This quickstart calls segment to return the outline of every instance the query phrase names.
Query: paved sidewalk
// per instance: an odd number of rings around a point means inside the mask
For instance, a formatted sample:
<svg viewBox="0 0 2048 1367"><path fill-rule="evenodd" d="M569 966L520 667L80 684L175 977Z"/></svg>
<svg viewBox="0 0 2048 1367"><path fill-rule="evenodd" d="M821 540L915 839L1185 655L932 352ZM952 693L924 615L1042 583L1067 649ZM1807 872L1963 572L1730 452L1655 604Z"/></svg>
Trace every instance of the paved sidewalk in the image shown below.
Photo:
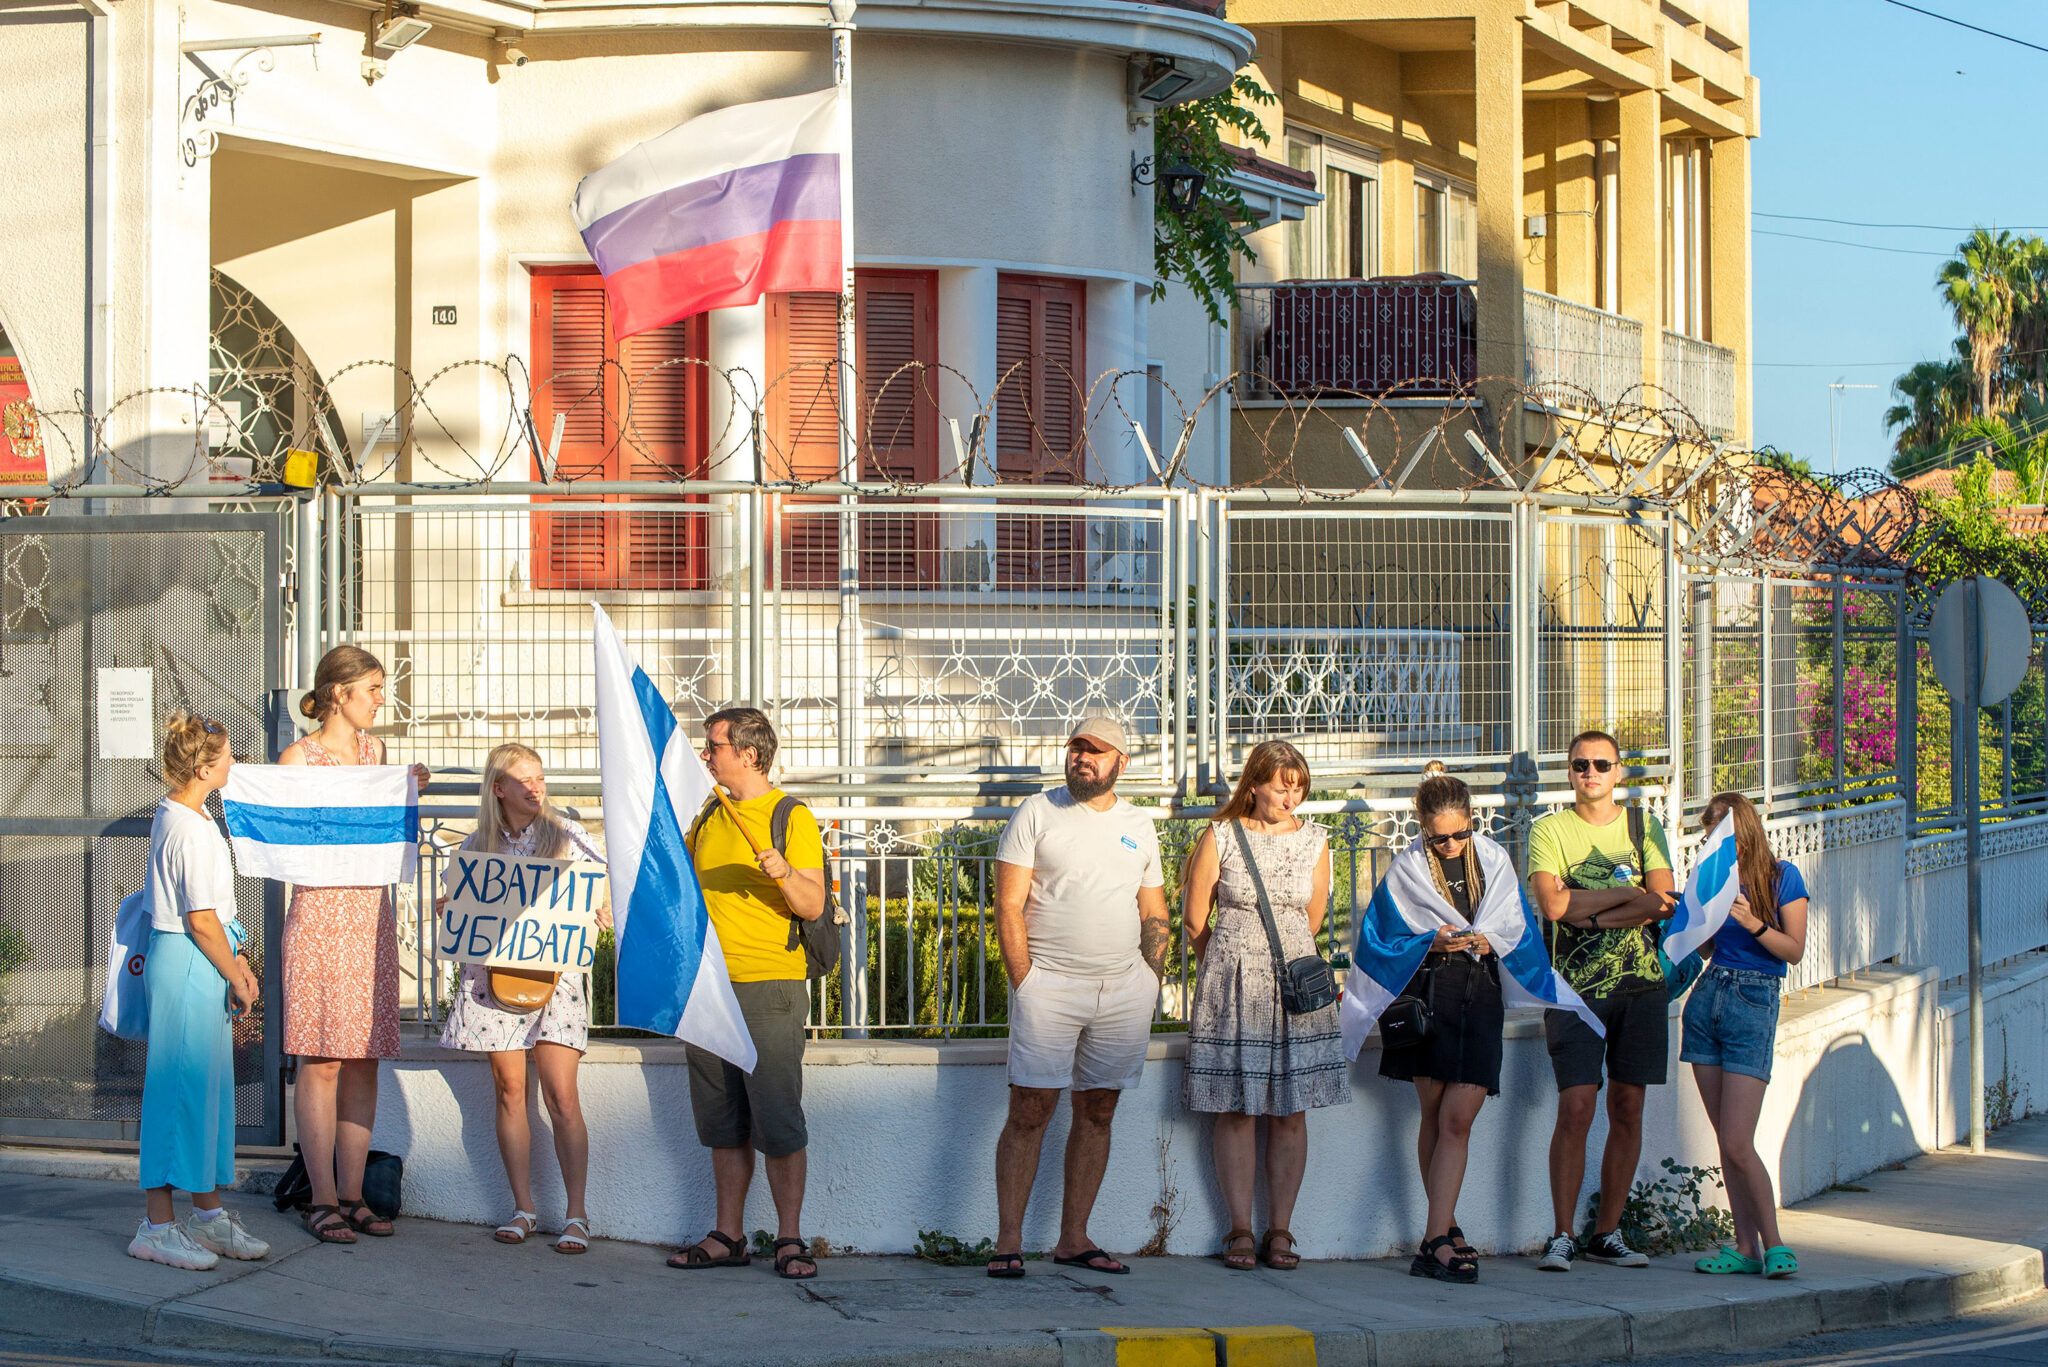
<svg viewBox="0 0 2048 1367"><path fill-rule="evenodd" d="M1812 1332L1941 1319L2028 1296L2042 1289L2042 1243L2048 1242L2048 1119L2008 1127L1985 1160L1949 1152L1858 1181L1866 1192L1833 1192L1784 1217L1804 1270L1791 1281L1709 1279L1690 1272L1690 1256L1631 1271L1582 1263L1568 1276L1538 1273L1528 1258L1486 1259L1478 1287L1451 1287L1406 1276L1406 1262L1306 1263L1295 1273L1231 1273L1211 1259L1136 1259L1132 1275L1113 1278L1033 1261L1023 1282L993 1282L976 1269L943 1269L905 1257L832 1257L810 1284L779 1282L766 1265L689 1274L665 1269L658 1249L600 1240L580 1259L556 1255L542 1239L507 1249L478 1227L402 1219L397 1238L322 1248L256 1195L231 1202L275 1249L270 1260L193 1275L125 1257L140 1202L130 1183L35 1174L64 1164L0 1151L0 1330L105 1343L140 1343L277 1357L500 1364L884 1364L1075 1367L1311 1361L1324 1367L1576 1363L1771 1345Z"/></svg>

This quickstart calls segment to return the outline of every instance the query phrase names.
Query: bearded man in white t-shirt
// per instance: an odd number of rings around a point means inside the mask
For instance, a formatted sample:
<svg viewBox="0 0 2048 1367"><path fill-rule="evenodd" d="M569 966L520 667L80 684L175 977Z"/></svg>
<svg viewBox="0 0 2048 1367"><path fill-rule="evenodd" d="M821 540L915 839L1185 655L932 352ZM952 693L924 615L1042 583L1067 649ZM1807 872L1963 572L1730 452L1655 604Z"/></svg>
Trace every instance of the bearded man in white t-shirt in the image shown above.
<svg viewBox="0 0 2048 1367"><path fill-rule="evenodd" d="M1011 1104L996 1156L999 1226L989 1276L1023 1277L1022 1225L1046 1130L1062 1090L1073 1089L1072 1119L1065 1159L1066 1185L1054 1262L1111 1275L1130 1269L1094 1245L1086 1228L1108 1160L1111 1122L1121 1090L1135 1086L1142 1074L1167 946L1168 918L1158 840L1151 817L1114 793L1130 754L1123 727L1111 718L1089 718L1073 733L1066 748L1066 786L1026 799L1011 819L997 850L996 924L1011 987L1008 1068Z"/></svg>

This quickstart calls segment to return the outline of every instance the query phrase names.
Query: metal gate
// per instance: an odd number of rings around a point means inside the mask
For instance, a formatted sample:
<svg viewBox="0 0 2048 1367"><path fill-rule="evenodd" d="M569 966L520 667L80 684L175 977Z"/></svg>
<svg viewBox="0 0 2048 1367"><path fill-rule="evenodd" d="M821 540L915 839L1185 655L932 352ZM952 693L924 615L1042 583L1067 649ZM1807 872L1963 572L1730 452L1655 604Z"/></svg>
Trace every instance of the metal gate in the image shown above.
<svg viewBox="0 0 2048 1367"><path fill-rule="evenodd" d="M137 1137L145 1047L97 1030L112 919L121 898L143 881L153 809L164 792L158 759L101 716L103 708L138 705L147 687L147 748L154 752L164 716L181 707L223 722L237 757L274 761L282 711L281 520L274 514L246 513L0 517L0 1136L129 1140ZM280 967L272 953L283 921L278 885L242 878L236 895L263 990L262 1016L237 1025L235 1040L237 1141L246 1144L282 1143Z"/></svg>

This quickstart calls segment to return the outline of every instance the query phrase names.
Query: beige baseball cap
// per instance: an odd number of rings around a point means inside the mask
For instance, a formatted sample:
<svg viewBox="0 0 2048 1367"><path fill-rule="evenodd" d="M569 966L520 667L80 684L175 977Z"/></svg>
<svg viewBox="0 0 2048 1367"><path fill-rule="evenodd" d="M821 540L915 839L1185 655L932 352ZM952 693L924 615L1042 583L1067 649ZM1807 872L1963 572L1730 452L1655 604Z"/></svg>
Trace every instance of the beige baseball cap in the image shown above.
<svg viewBox="0 0 2048 1367"><path fill-rule="evenodd" d="M1110 748L1127 757L1130 753L1129 743L1122 725L1114 719L1106 716L1092 716L1083 720L1070 736L1069 742L1085 739Z"/></svg>

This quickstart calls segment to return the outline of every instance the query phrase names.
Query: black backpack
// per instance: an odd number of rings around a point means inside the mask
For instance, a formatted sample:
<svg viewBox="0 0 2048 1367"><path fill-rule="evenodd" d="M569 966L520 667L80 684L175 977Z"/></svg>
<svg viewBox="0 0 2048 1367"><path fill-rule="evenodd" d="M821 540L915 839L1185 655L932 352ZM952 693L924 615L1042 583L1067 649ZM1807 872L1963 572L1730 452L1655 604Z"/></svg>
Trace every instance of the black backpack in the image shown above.
<svg viewBox="0 0 2048 1367"><path fill-rule="evenodd" d="M828 876L825 882L825 905L817 920L808 921L792 915L787 948L792 951L802 948L806 959L807 979L823 979L841 962L842 950L839 927L847 923L849 918L838 905ZM787 856L787 833L792 813L805 805L785 793L771 812L770 827L771 846L780 854ZM690 838L693 845L699 830L721 806L715 798L692 827Z"/></svg>

